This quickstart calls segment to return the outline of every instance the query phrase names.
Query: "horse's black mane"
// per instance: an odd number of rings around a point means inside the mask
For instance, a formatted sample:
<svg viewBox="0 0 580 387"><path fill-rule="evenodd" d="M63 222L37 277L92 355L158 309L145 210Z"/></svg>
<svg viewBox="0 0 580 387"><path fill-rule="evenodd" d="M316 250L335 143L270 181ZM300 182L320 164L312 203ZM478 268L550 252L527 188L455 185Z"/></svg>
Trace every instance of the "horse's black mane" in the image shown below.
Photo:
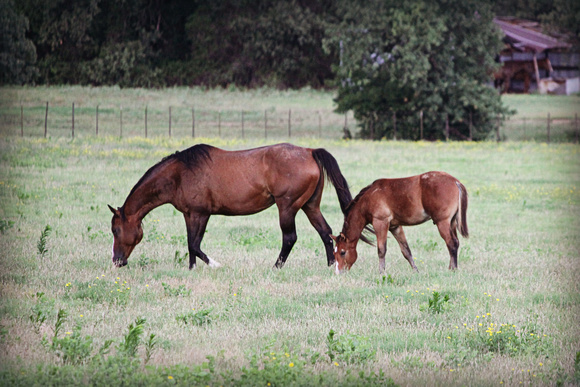
<svg viewBox="0 0 580 387"><path fill-rule="evenodd" d="M198 144L182 151L178 151L165 157L159 162L150 168L140 179L132 189L128 197L130 197L141 184L152 175L155 170L160 166L174 160L181 162L188 168L193 170L205 161L211 160L211 156L210 151L215 147L205 144Z"/></svg>

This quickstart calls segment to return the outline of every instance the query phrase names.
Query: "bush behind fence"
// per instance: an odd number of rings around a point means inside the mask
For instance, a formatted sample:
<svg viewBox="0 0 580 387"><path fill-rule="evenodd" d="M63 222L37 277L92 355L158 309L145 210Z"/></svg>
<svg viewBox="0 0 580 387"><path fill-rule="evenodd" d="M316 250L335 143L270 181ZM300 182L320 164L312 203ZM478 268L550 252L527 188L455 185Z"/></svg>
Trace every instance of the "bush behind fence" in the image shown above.
<svg viewBox="0 0 580 387"><path fill-rule="evenodd" d="M139 136L152 137L156 136L242 138L275 138L280 139L298 137L337 139L343 136L343 128L348 128L354 134L358 129L351 112L346 115L338 114L330 110L277 110L273 108L261 111L251 110L197 110L193 107L182 106L159 109L147 105L141 108L103 105L93 107L77 106L52 106L48 103L43 106L0 107L0 131L3 135L46 136L58 137L65 136L117 136L124 137ZM574 117L552 117L548 112L545 118L524 118L510 119L501 123L496 133L490 133L489 139L504 141L578 142L580 126L577 113ZM443 122L442 131L446 129Z"/></svg>

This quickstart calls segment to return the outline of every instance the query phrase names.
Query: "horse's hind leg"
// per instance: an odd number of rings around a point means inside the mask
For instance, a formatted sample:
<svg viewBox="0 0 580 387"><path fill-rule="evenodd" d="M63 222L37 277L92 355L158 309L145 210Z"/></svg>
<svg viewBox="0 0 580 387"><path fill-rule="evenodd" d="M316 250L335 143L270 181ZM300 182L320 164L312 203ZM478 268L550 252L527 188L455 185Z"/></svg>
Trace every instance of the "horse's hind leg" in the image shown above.
<svg viewBox="0 0 580 387"><path fill-rule="evenodd" d="M279 256L274 266L274 267L279 269L283 267L289 254L297 240L297 237L295 223L295 216L297 211L289 208L283 210L279 208L280 223L280 227L282 231L283 235L283 239L282 246Z"/></svg>
<svg viewBox="0 0 580 387"><path fill-rule="evenodd" d="M407 242L406 237L403 230L403 227L399 226L390 230L397 241L400 247L402 253L412 267L414 271L419 272L416 266L410 249Z"/></svg>
<svg viewBox="0 0 580 387"><path fill-rule="evenodd" d="M444 240L447 246L450 256L449 270L454 270L458 268L457 261L457 257L459 246L459 242L456 231L456 228L451 226L451 221L447 219L443 221L438 222L437 225L439 232L441 236ZM455 220L452 221L455 222Z"/></svg>
<svg viewBox="0 0 580 387"><path fill-rule="evenodd" d="M327 257L327 262L329 266L333 265L335 261L333 251L333 242L330 236L332 233L332 229L328 224L320 211L319 207L307 205L303 207L303 210L307 216L310 222L319 234L324 244Z"/></svg>

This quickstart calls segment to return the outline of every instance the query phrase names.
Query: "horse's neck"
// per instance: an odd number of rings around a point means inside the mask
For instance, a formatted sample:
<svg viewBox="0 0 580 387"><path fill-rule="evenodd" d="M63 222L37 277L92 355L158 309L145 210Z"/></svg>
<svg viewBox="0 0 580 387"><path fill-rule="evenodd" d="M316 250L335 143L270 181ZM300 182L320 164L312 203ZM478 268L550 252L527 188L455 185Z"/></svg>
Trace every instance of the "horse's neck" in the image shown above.
<svg viewBox="0 0 580 387"><path fill-rule="evenodd" d="M141 221L149 212L158 207L169 202L168 197L163 190L170 185L164 184L159 184L158 179L159 181L161 173L154 173L144 181L140 183L138 187L128 196L123 207L126 216L136 216Z"/></svg>
<svg viewBox="0 0 580 387"><path fill-rule="evenodd" d="M356 240L357 242L362 233L364 228L367 224L366 217L364 211L364 196L351 208L345 220L345 226L343 232L348 240L352 241Z"/></svg>

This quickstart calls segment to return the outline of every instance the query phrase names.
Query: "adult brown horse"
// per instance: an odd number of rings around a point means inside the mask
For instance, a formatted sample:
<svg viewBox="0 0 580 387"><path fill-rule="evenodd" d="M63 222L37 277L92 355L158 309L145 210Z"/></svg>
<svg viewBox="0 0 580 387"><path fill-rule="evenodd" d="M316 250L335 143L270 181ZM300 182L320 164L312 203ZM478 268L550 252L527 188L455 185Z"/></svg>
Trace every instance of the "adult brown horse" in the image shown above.
<svg viewBox="0 0 580 387"><path fill-rule="evenodd" d="M275 264L276 268L282 268L297 238L294 218L301 208L323 240L329 266L334 263L331 229L319 209L326 175L335 188L343 214L352 197L348 185L334 157L326 150L297 147L290 144L281 144L240 151L226 151L209 145L199 144L165 158L148 170L133 188L122 207L115 209L109 206L113 213L112 230L114 236L112 260L116 266L125 266L132 251L143 237L142 220L150 211L159 206L168 203L184 214L187 232L189 255L189 270L196 266L196 256L210 266L220 266L201 250L200 246L210 215L245 215L254 214L276 204L279 212L279 221L283 236L282 248Z"/></svg>
<svg viewBox="0 0 580 387"><path fill-rule="evenodd" d="M468 195L464 186L455 177L443 172L429 172L419 175L405 178L391 179L380 179L363 189L347 207L342 233L337 237L332 236L336 244L334 252L337 274L351 267L357 259L356 247L364 227L370 223L376 231L380 273L384 273L387 244L387 235L389 230L397 241L403 254L414 270L418 271L403 231L403 226L419 225L430 219L437 225L440 235L444 239L450 254L449 270L457 269L457 256L459 245L457 230L465 237L469 237L466 214L468 205Z"/></svg>

